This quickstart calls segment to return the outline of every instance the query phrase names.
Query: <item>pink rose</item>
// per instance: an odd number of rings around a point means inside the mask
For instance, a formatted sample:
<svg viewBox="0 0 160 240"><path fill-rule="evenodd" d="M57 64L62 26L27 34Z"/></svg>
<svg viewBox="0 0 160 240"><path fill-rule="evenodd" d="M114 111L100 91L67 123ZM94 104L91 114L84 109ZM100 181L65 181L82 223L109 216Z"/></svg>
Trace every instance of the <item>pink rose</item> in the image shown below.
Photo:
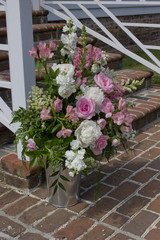
<svg viewBox="0 0 160 240"><path fill-rule="evenodd" d="M85 97L82 97L78 100L76 104L77 116L84 119L91 119L93 116L95 112L95 104L93 100L91 98L87 97L83 96Z"/></svg>
<svg viewBox="0 0 160 240"><path fill-rule="evenodd" d="M107 98L105 98L105 100L103 102L100 110L106 114L105 116L106 118L110 118L111 117L113 112L114 112L114 106L111 101Z"/></svg>
<svg viewBox="0 0 160 240"><path fill-rule="evenodd" d="M113 86L114 88L113 81L109 78L103 73L101 72L97 75L95 75L94 79L98 86L102 88L103 91L109 93L113 92Z"/></svg>
<svg viewBox="0 0 160 240"><path fill-rule="evenodd" d="M125 115L121 112L118 112L112 116L113 120L115 124L120 125L123 123L124 123L125 119Z"/></svg>
<svg viewBox="0 0 160 240"><path fill-rule="evenodd" d="M95 142L95 147L93 148L94 147L90 147L90 148L95 155L99 155L102 154L103 149L108 145L107 141L109 137L104 135L101 135Z"/></svg>
<svg viewBox="0 0 160 240"><path fill-rule="evenodd" d="M117 146L121 143L116 139L115 138L112 142L112 146L116 147Z"/></svg>
<svg viewBox="0 0 160 240"><path fill-rule="evenodd" d="M43 120L47 120L52 118L51 114L50 113L50 108L48 109L47 110L44 106L42 110L40 113L40 118Z"/></svg>
<svg viewBox="0 0 160 240"><path fill-rule="evenodd" d="M71 120L73 122L78 122L79 120L78 116L77 115L76 109L74 108L72 107L74 106L68 105L66 111L66 115L70 121Z"/></svg>
<svg viewBox="0 0 160 240"><path fill-rule="evenodd" d="M28 141L26 142L28 142L27 146L28 150L33 151L38 149L37 145L36 144L33 139L28 139Z"/></svg>
<svg viewBox="0 0 160 240"><path fill-rule="evenodd" d="M60 138L63 136L64 138L69 137L71 136L72 132L72 130L71 129L67 129L63 127L59 132L58 131L56 135L59 139Z"/></svg>
<svg viewBox="0 0 160 240"><path fill-rule="evenodd" d="M101 119L97 120L97 122L100 126L100 127L102 131L105 127L106 125L106 120L104 119Z"/></svg>
<svg viewBox="0 0 160 240"><path fill-rule="evenodd" d="M62 105L62 99L61 101L58 97L54 102L53 105L55 109L56 112L60 112L61 111L63 106Z"/></svg>

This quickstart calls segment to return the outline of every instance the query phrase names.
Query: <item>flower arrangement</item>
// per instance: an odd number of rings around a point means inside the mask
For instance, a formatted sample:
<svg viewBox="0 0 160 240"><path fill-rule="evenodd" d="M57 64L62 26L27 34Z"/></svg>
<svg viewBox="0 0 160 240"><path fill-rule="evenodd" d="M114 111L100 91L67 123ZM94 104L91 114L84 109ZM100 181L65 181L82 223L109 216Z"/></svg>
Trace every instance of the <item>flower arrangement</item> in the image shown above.
<svg viewBox="0 0 160 240"><path fill-rule="evenodd" d="M82 171L86 174L93 165L94 167L98 155L104 156L109 160L110 156L116 151L117 147L121 142L124 146L126 141L134 136L134 132L132 129L132 118L127 109L128 104L123 96L126 91L136 87L140 83L128 84L126 85L117 83L107 75L106 69L107 61L107 54L100 49L91 45L87 45L87 34L84 26L82 29L81 39L82 47L77 47L77 39L76 28L70 19L64 28L61 38L62 43L58 46L53 40L48 43L39 43L38 47L33 47L29 54L36 59L36 65L38 72L43 74L44 79L40 82L45 86L43 89L35 86L32 89L28 103L28 109L21 108L13 113L13 122L20 122L20 126L16 133L16 142L21 141L23 147L22 156L23 161L28 155L31 159L30 166L31 167L38 163L40 166L44 166L44 157L47 163L51 165L55 175L58 174L57 169L61 169L69 168L69 176L74 176ZM48 68L48 62L54 59L56 53L61 53L61 59ZM60 180L55 182L55 188L58 185L63 188L62 184L59 184Z"/></svg>

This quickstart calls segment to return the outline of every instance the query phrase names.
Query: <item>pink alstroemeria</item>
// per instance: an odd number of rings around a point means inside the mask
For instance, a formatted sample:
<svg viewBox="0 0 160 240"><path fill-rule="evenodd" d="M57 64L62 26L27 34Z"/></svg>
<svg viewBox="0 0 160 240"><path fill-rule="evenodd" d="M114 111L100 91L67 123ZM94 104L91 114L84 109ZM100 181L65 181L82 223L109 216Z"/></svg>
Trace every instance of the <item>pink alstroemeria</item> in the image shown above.
<svg viewBox="0 0 160 240"><path fill-rule="evenodd" d="M100 125L101 130L103 130L105 128L106 124L106 120L104 119L98 119L97 121L98 125Z"/></svg>
<svg viewBox="0 0 160 240"><path fill-rule="evenodd" d="M99 155L102 154L103 149L108 145L107 141L109 138L109 136L101 135L95 142L95 146L94 147L90 147L90 148L95 155Z"/></svg>
<svg viewBox="0 0 160 240"><path fill-rule="evenodd" d="M41 50L40 50L39 54L42 59L43 57L46 61L46 59L50 59L54 56L54 52L53 54L49 48L45 48Z"/></svg>
<svg viewBox="0 0 160 240"><path fill-rule="evenodd" d="M37 150L38 148L38 147L34 141L33 139L28 139L28 141L26 142L28 142L27 146L28 150L33 151Z"/></svg>
<svg viewBox="0 0 160 240"><path fill-rule="evenodd" d="M38 47L39 51L43 50L42 51L47 48L47 44L42 42L41 41L38 45Z"/></svg>
<svg viewBox="0 0 160 240"><path fill-rule="evenodd" d="M124 116L123 112L117 112L115 115L114 113L112 117L115 124L120 125L124 123L125 119L125 114Z"/></svg>
<svg viewBox="0 0 160 240"><path fill-rule="evenodd" d="M64 138L69 137L71 136L72 132L72 130L71 129L67 129L63 127L59 132L58 131L56 135L59 139L60 138L63 136Z"/></svg>
<svg viewBox="0 0 160 240"><path fill-rule="evenodd" d="M82 97L77 101L76 106L77 114L79 118L87 119L91 119L95 113L95 104L93 100L91 98L87 97L83 96L85 97Z"/></svg>
<svg viewBox="0 0 160 240"><path fill-rule="evenodd" d="M63 108L62 101L62 100L58 98L54 101L53 105L56 112L60 112L62 109Z"/></svg>
<svg viewBox="0 0 160 240"><path fill-rule="evenodd" d="M50 113L50 108L48 109L47 110L44 106L42 110L40 113L40 118L43 120L47 120L52 118L51 114Z"/></svg>
<svg viewBox="0 0 160 240"><path fill-rule="evenodd" d="M74 109L73 106L69 105L68 105L66 109L66 117L73 122L78 122L79 120L78 116L77 115L75 107Z"/></svg>
<svg viewBox="0 0 160 240"><path fill-rule="evenodd" d="M111 117L113 112L114 112L114 106L111 101L107 98L105 98L105 100L103 102L100 110L106 114L105 116L106 118L110 118Z"/></svg>
<svg viewBox="0 0 160 240"><path fill-rule="evenodd" d="M38 58L37 48L35 47L31 47L33 48L29 51L29 55L33 57L34 58Z"/></svg>
<svg viewBox="0 0 160 240"><path fill-rule="evenodd" d="M126 108L126 100L125 99L121 97L118 104L118 109L121 110Z"/></svg>
<svg viewBox="0 0 160 240"><path fill-rule="evenodd" d="M49 43L49 47L51 51L56 51L58 46L53 40L50 40Z"/></svg>

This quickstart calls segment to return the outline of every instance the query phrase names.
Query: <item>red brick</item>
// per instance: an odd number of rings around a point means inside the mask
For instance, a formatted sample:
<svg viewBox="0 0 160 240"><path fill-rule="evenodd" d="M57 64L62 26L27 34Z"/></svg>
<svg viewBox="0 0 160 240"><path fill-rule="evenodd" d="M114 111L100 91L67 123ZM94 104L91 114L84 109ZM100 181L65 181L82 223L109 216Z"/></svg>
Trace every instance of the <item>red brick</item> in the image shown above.
<svg viewBox="0 0 160 240"><path fill-rule="evenodd" d="M65 227L60 229L59 231L54 234L54 237L58 239L62 239L66 238L70 240L73 240L85 233L94 223L94 221L88 218L81 217L73 221Z"/></svg>
<svg viewBox="0 0 160 240"><path fill-rule="evenodd" d="M120 233L116 235L109 240L135 240L129 236L124 235Z"/></svg>
<svg viewBox="0 0 160 240"><path fill-rule="evenodd" d="M149 128L146 130L144 131L147 133L154 133L160 130L160 128L156 126L152 126L154 127ZM153 102L153 104L154 104L154 103Z"/></svg>
<svg viewBox="0 0 160 240"><path fill-rule="evenodd" d="M145 166L143 165L145 165L150 161L148 160L147 159L138 157L139 158L136 158L125 165L124 168L126 168L133 171L136 171L143 167Z"/></svg>
<svg viewBox="0 0 160 240"><path fill-rule="evenodd" d="M156 225L159 229L160 227L160 220Z"/></svg>
<svg viewBox="0 0 160 240"><path fill-rule="evenodd" d="M155 169L160 170L160 157L156 159L151 162L148 166L149 167Z"/></svg>
<svg viewBox="0 0 160 240"><path fill-rule="evenodd" d="M89 240L93 239L92 240L94 239L97 240L95 239L99 240L103 240L110 236L114 231L107 227L100 225L99 225L95 227L90 231L83 237L82 236L81 240Z"/></svg>
<svg viewBox="0 0 160 240"><path fill-rule="evenodd" d="M159 240L160 238L160 229L152 229L145 237L146 240Z"/></svg>
<svg viewBox="0 0 160 240"><path fill-rule="evenodd" d="M93 218L98 220L100 219L106 214L114 208L119 202L119 201L111 199L112 198L104 198L100 200L94 205L95 206L89 208L84 214L86 217Z"/></svg>
<svg viewBox="0 0 160 240"><path fill-rule="evenodd" d="M7 193L1 197L0 198L0 208L2 208L6 205L10 203L12 203L16 200L22 196L22 195L19 194L13 191L11 191Z"/></svg>
<svg viewBox="0 0 160 240"><path fill-rule="evenodd" d="M160 196L158 197L153 201L152 201L148 207L148 209L158 213L160 213Z"/></svg>
<svg viewBox="0 0 160 240"><path fill-rule="evenodd" d="M69 209L78 213L80 212L88 206L89 205L85 202L80 202L75 205L67 208L69 208Z"/></svg>
<svg viewBox="0 0 160 240"><path fill-rule="evenodd" d="M0 186L0 195L2 195L10 190L10 189L5 188Z"/></svg>
<svg viewBox="0 0 160 240"><path fill-rule="evenodd" d="M35 190L37 191L32 192L32 194L42 199L46 199L47 197L47 186L46 185L41 187L37 189Z"/></svg>
<svg viewBox="0 0 160 240"><path fill-rule="evenodd" d="M157 174L158 171L156 171L148 169L144 169L142 170L132 177L131 179L138 182L144 183L146 182L156 174Z"/></svg>
<svg viewBox="0 0 160 240"><path fill-rule="evenodd" d="M143 108L148 110L148 112L150 112L154 111L155 108L156 110L156 106L148 104L147 105L147 101L145 104L139 104L138 107L143 109Z"/></svg>
<svg viewBox="0 0 160 240"><path fill-rule="evenodd" d="M145 115L139 110L140 111L134 110L136 111L132 110L129 110L129 112L133 117L134 120L136 120L143 117Z"/></svg>
<svg viewBox="0 0 160 240"><path fill-rule="evenodd" d="M123 214L131 217L133 215L144 207L149 201L149 199L139 196L134 196L126 202L120 207L116 210L119 212Z"/></svg>
<svg viewBox="0 0 160 240"><path fill-rule="evenodd" d="M146 140L142 141L136 145L135 146L134 148L137 149L144 150L142 151L146 150L156 144L156 142L149 140Z"/></svg>
<svg viewBox="0 0 160 240"><path fill-rule="evenodd" d="M89 201L93 201L96 200L109 192L112 188L103 184L102 185L101 183L93 187L87 191L83 194L82 193L81 198Z"/></svg>
<svg viewBox="0 0 160 240"><path fill-rule="evenodd" d="M118 155L118 159L119 159L126 162L133 159L134 158L142 152L141 150L128 150L127 152L123 153L119 156Z"/></svg>
<svg viewBox="0 0 160 240"><path fill-rule="evenodd" d="M81 186L85 188L91 187L90 186L95 184L102 179L105 175L101 173L100 174L97 170L96 172L94 172L90 174L86 177L82 179L81 180Z"/></svg>
<svg viewBox="0 0 160 240"><path fill-rule="evenodd" d="M2 216L1 215L0 228L0 232L7 234L12 237L15 237L21 233L25 231L25 228L21 225L17 223L14 222L6 217Z"/></svg>
<svg viewBox="0 0 160 240"><path fill-rule="evenodd" d="M118 170L114 173L110 175L107 179L104 180L105 183L115 186L119 185L122 181L129 177L132 173L132 172L122 169Z"/></svg>
<svg viewBox="0 0 160 240"><path fill-rule="evenodd" d="M143 154L140 156L144 158L151 159L152 160L160 155L160 149L158 148L152 147L154 148L152 148L144 153L145 154Z"/></svg>
<svg viewBox="0 0 160 240"><path fill-rule="evenodd" d="M104 165L103 164L100 168L100 172L101 171L105 173L109 173L113 172L117 169L123 165L123 162L119 160L110 160L112 161L108 162Z"/></svg>
<svg viewBox="0 0 160 240"><path fill-rule="evenodd" d="M151 140L159 141L160 139L160 131L156 133L149 137L150 141Z"/></svg>
<svg viewBox="0 0 160 240"><path fill-rule="evenodd" d="M136 136L135 136L134 140L138 142L142 141L143 140L149 136L149 135L143 132L144 133L140 133Z"/></svg>
<svg viewBox="0 0 160 240"><path fill-rule="evenodd" d="M126 198L130 195L134 193L137 189L140 186L137 184L135 184L131 182L126 182L124 183L123 183L111 192L109 195L110 196L119 200L122 200Z"/></svg>
<svg viewBox="0 0 160 240"><path fill-rule="evenodd" d="M30 197L26 197L22 199L15 203L10 206L9 206L4 210L7 215L15 216L19 214L29 207L35 204L35 202L36 204L38 200L34 198Z"/></svg>
<svg viewBox="0 0 160 240"><path fill-rule="evenodd" d="M146 230L158 217L158 215L152 213L147 211L141 211L137 216L133 218L134 219L129 222L131 223L129 223L123 228L124 230L139 236L141 236Z"/></svg>
<svg viewBox="0 0 160 240"><path fill-rule="evenodd" d="M75 215L71 213L66 211L67 210L62 209L58 209L56 212L51 215L47 217L35 226L35 228L36 228L43 232L50 233L54 232L55 230L70 220L70 218L74 216Z"/></svg>
<svg viewBox="0 0 160 240"><path fill-rule="evenodd" d="M156 180L153 180L150 182L144 187L139 191L139 194L149 197L153 198L154 197L160 192L160 181Z"/></svg>
<svg viewBox="0 0 160 240"><path fill-rule="evenodd" d="M30 233L28 232L24 234L17 239L22 240L46 240L48 239L43 237L39 234L35 233Z"/></svg>
<svg viewBox="0 0 160 240"><path fill-rule="evenodd" d="M108 217L103 220L103 222L104 222L115 227L119 228L125 224L128 220L129 218L125 216L119 214L119 213L114 212L112 213L108 216Z"/></svg>
<svg viewBox="0 0 160 240"><path fill-rule="evenodd" d="M53 206L49 204L43 204L45 203L38 205L34 206L30 209L29 210L24 212L22 216L21 215L19 219L26 224L30 225L31 224L40 219L46 216L48 213L53 211L54 209L55 211L55 207L53 207Z"/></svg>
<svg viewBox="0 0 160 240"><path fill-rule="evenodd" d="M15 175L19 176L23 178L26 178L32 175L36 172L37 172L38 168L38 165L35 165L37 166L31 169L29 169L29 162L26 162L26 167L23 163L22 160L18 159L17 155L15 154L11 154L7 156L6 156L1 159L1 162L2 168L10 173L14 174Z"/></svg>

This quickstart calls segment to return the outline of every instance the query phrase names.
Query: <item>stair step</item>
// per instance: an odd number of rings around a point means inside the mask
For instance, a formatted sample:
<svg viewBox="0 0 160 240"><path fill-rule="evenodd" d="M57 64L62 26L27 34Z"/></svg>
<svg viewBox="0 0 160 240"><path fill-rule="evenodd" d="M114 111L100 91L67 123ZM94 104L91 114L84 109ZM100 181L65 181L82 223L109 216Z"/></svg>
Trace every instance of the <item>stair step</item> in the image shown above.
<svg viewBox="0 0 160 240"><path fill-rule="evenodd" d="M128 101L129 101L135 104L136 105L132 108L129 108L129 111L133 117L134 121L133 122L133 127L135 130L139 130L145 127L149 124L160 119L160 86L154 85L148 89L144 89L131 94L127 97Z"/></svg>

